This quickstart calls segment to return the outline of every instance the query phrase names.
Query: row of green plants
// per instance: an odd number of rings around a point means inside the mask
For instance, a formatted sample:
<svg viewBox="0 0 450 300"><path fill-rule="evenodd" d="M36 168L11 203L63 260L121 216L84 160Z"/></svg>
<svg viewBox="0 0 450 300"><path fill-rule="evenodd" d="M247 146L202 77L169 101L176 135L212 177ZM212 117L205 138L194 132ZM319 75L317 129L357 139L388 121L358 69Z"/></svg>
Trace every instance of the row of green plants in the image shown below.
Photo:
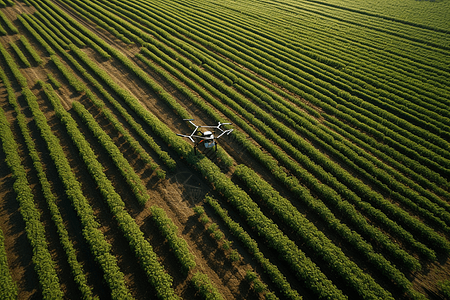
<svg viewBox="0 0 450 300"><path fill-rule="evenodd" d="M0 25L0 35L3 35L1 36L6 35L8 34L6 30L1 26L1 23Z"/></svg>
<svg viewBox="0 0 450 300"><path fill-rule="evenodd" d="M330 269L336 274L343 277L347 284L358 290L376 290L372 285L375 283L371 277L364 273L355 263L345 256L341 249L335 245L303 215L292 205L290 201L283 197L256 173L245 165L239 165L235 170L234 174L243 182L248 190L253 194L279 218L282 222L293 230L305 246L309 248L315 255L325 262ZM366 251L362 254L367 262L375 266L389 281L394 282L396 286L400 288L402 292L408 292L415 298L419 299L424 296L415 292L412 288L411 282L392 264L381 255L375 252L372 247L366 245Z"/></svg>
<svg viewBox="0 0 450 300"><path fill-rule="evenodd" d="M193 75L193 72L174 62L174 64L184 72L182 73L172 69L162 62L158 60L158 63L160 63L172 73L185 83L192 88L202 96L209 101L214 103L214 99L206 93L204 93L204 88L214 91L214 89L209 87L210 85L197 76ZM231 112L230 114L226 114L236 123L260 143L262 139L258 133L251 130L247 124L243 121L238 121L236 116ZM166 58L166 60L170 60L166 57L157 49L147 44L146 46L152 50L150 51L145 48L140 50L148 56L150 56L153 60L157 60L156 55L152 55L152 53L157 53L158 56ZM420 268L417 261L411 257L406 261L410 261L406 264L410 267L415 268ZM200 88L194 83L185 77L185 75L190 76L200 83L203 88ZM398 226L388 219L384 217L385 220L384 223L395 227L398 232ZM267 140L263 145L268 149L274 148L273 144ZM242 109L240 112L247 115L251 121L253 114L246 112ZM378 237L374 239L380 244L380 240L387 242L387 238L380 239L380 234L378 234ZM217 103L216 108L221 109L225 114L225 111L220 103ZM299 171L297 166L290 169ZM409 256L404 254L400 255L404 258L406 258ZM318 189L323 191L323 185ZM261 124L261 128L264 128L264 124ZM361 222L358 226L358 228L361 228ZM392 244L391 242L390 250L392 250ZM365 209L367 210L368 206L366 205ZM410 234L408 237L412 240ZM326 198L327 198L331 195L328 194ZM402 236L405 235L403 230ZM195 70L195 67L191 68ZM281 144L284 141L280 141ZM284 161L288 161L285 158ZM362 219L361 220L365 222L366 222Z"/></svg>
<svg viewBox="0 0 450 300"><path fill-rule="evenodd" d="M166 214L165 210L153 204L150 209L152 216L152 218L156 224L159 230L167 240L171 249L181 265L183 273L186 274L191 270L193 270L196 266L195 258L189 249L186 241L178 236L178 228L173 222Z"/></svg>
<svg viewBox="0 0 450 300"><path fill-rule="evenodd" d="M282 295L288 299L293 299L298 300L302 299L296 290L292 288L287 279L280 271L277 266L270 262L259 249L258 244L242 227L239 223L235 222L228 214L227 210L221 207L218 201L210 196L206 196L205 200L214 210L217 215L222 219L230 231L244 246L262 268Z"/></svg>
<svg viewBox="0 0 450 300"><path fill-rule="evenodd" d="M220 292L219 291L212 283L207 275L198 271L192 276L191 281L191 282L194 287L198 292L203 299L208 300L222 300L224 299Z"/></svg>
<svg viewBox="0 0 450 300"><path fill-rule="evenodd" d="M125 204L115 190L112 184L103 172L103 167L98 161L96 155L79 129L77 124L70 114L65 110L60 102L58 97L51 86L41 82L41 85L47 97L51 102L55 112L59 119L65 126L67 131L85 163L88 170L95 181L103 197L123 234L129 242L129 245L135 254L147 276L149 281L155 289L160 299L178 299L172 287L172 277L166 273L163 267L159 262L157 256L149 242L145 239L144 235L134 220L125 209ZM121 297L132 298L127 290L123 288ZM125 288L125 281L121 285ZM113 293L112 296L120 296ZM127 171L133 172L131 169Z"/></svg>
<svg viewBox="0 0 450 300"><path fill-rule="evenodd" d="M110 157L132 190L136 198L140 205L144 206L150 197L145 186L143 184L141 179L135 172L133 168L126 159L119 148L115 144L109 135L104 131L91 114L80 102L73 101L72 107L77 114L88 127L103 148Z"/></svg>
<svg viewBox="0 0 450 300"><path fill-rule="evenodd" d="M20 109L17 102L14 91L10 83L3 70L0 70L0 77L7 90L9 103L13 106L16 114L16 118L20 128L28 150L29 155L33 161L33 165L37 173L41 187L54 223L56 227L59 236L60 242L66 254L68 262L71 268L73 277L78 286L79 289L85 299L93 299L92 291L90 287L88 286L82 265L78 262L75 250L73 245L69 238L69 235L66 229L60 212L56 204L56 196L52 193L51 186L45 173L43 165L30 134L25 116Z"/></svg>
<svg viewBox="0 0 450 300"><path fill-rule="evenodd" d="M0 18L10 31L14 34L18 34L19 32L18 30L5 14L1 11L0 12ZM13 1L12 3L14 3Z"/></svg>
<svg viewBox="0 0 450 300"><path fill-rule="evenodd" d="M27 51L33 58L36 63L41 64L43 63L43 61L39 54L36 51L25 36L21 35L19 40Z"/></svg>
<svg viewBox="0 0 450 300"><path fill-rule="evenodd" d="M55 268L55 264L49 251L46 236L45 229L40 219L41 215L34 202L34 197L27 178L27 174L21 160L19 149L3 110L0 112L0 124L1 128L0 133L3 146L3 150L6 156L5 160L13 175L14 179L13 188L16 194L16 198L19 203L20 211L25 224L25 231L28 239L33 250L32 260L42 291L42 295L44 299L63 299L63 294ZM0 42L0 52L14 76L19 83L23 90L23 94L29 91L27 81L19 69L14 60Z"/></svg>
<svg viewBox="0 0 450 300"><path fill-rule="evenodd" d="M195 206L193 209L197 216L199 221L204 225L210 235L217 241L220 246L224 251L229 259L234 262L239 261L241 258L237 250L231 248L232 242L225 238L224 233L218 228L218 224L213 222L207 215L202 206Z"/></svg>
<svg viewBox="0 0 450 300"><path fill-rule="evenodd" d="M8 263L7 254L4 242L5 240L2 230L0 228L0 292L5 299L17 299L18 293L18 288L12 277ZM14 90L13 90L9 81L3 69L0 69L0 80L2 81L6 88L8 96L8 101L15 97ZM6 120L3 109L0 108L0 122L10 127L10 123L4 121Z"/></svg>
<svg viewBox="0 0 450 300"><path fill-rule="evenodd" d="M8 264L6 251L4 243L4 236L2 231L0 228L0 291L4 300L10 300L17 299L18 293L18 289L16 283L13 281Z"/></svg>
<svg viewBox="0 0 450 300"><path fill-rule="evenodd" d="M12 42L8 43L17 55L25 67L31 67L31 65L30 63L22 51L16 43Z"/></svg>
<svg viewBox="0 0 450 300"><path fill-rule="evenodd" d="M90 248L90 251L103 272L103 277L107 285L111 290L111 295L113 299L125 299L131 296L125 284L124 277L117 264L117 259L111 254L111 246L107 241L100 229L100 225L97 221L92 208L83 194L80 182L77 179L61 146L59 139L55 136L47 122L46 118L40 109L35 95L28 89L24 95L32 114L37 127L46 144L49 154L55 165L60 179L62 182L66 195L71 202L80 220L82 228L82 234Z"/></svg>
<svg viewBox="0 0 450 300"><path fill-rule="evenodd" d="M263 294L265 299L270 300L280 299L273 293L274 292L269 291L267 285L266 285L258 278L257 274L250 270L247 270L246 273L245 278L251 285L254 291L258 293Z"/></svg>

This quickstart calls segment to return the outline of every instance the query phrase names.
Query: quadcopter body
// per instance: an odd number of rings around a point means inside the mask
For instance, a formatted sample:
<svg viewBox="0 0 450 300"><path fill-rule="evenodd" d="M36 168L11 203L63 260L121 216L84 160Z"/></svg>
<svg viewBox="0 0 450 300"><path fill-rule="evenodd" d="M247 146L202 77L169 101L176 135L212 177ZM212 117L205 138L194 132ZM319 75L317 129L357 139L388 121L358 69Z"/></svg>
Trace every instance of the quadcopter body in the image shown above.
<svg viewBox="0 0 450 300"><path fill-rule="evenodd" d="M190 135L178 134L176 135L189 138L195 145L194 148L195 150L202 143L206 149L213 148L215 145L215 149L217 152L217 139L218 139L225 134L229 135L234 129L222 129L221 126L224 125L228 125L232 123L224 123L218 122L218 125L214 126L200 126L193 123L193 119L184 119L184 121L188 121L195 128ZM209 130L202 132L199 128L210 128L214 130L217 130L221 133L216 137L213 132Z"/></svg>

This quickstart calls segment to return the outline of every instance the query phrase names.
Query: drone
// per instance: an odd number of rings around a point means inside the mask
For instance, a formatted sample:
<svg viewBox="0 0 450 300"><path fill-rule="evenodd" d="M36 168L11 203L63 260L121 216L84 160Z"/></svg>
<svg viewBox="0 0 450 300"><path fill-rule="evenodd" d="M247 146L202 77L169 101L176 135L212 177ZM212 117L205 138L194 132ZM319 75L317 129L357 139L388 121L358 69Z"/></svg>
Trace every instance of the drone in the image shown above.
<svg viewBox="0 0 450 300"><path fill-rule="evenodd" d="M217 139L218 139L225 134L229 135L234 129L227 129L225 130L220 127L223 125L229 125L232 123L224 123L218 122L218 125L214 126L199 126L193 123L194 119L182 119L188 122L195 127L195 128L190 135L178 134L176 135L189 138L194 144L194 152L197 148L202 143L206 149L213 148L215 145L215 151L217 151ZM220 133L216 138L212 132L208 130L203 132L198 129L200 128L211 128L219 130ZM197 139L197 141L193 139Z"/></svg>

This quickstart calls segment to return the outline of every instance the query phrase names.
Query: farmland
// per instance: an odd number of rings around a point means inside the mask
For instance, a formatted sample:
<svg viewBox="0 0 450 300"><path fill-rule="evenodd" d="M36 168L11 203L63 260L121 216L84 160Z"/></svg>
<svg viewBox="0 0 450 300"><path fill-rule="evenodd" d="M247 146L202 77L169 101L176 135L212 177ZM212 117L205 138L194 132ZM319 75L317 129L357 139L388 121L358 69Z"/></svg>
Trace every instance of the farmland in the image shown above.
<svg viewBox="0 0 450 300"><path fill-rule="evenodd" d="M22 1L0 0L0 291L2 299L420 299L443 299L450 294L450 31L449 1L403 1L203 0L26 0ZM214 125L221 122L233 132L218 139L217 151L200 146L197 152L189 140L175 134L189 134L193 129L184 119L194 119L197 125Z"/></svg>

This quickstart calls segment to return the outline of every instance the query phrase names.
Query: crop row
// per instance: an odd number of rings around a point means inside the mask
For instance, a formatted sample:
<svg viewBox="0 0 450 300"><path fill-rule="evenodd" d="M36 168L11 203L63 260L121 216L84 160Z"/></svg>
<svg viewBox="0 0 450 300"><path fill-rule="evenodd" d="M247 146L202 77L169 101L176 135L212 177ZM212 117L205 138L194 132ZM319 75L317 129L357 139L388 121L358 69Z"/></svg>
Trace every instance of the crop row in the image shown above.
<svg viewBox="0 0 450 300"><path fill-rule="evenodd" d="M225 299L223 297L218 290L211 282L208 276L199 271L194 274L194 275L191 280L192 283L204 300L221 300Z"/></svg>
<svg viewBox="0 0 450 300"><path fill-rule="evenodd" d="M22 63L27 67L30 67L31 65L30 63L16 43L12 42L8 43L17 55Z"/></svg>
<svg viewBox="0 0 450 300"><path fill-rule="evenodd" d="M1 11L0 12L0 18L6 25L11 32L15 34L19 33L18 29L14 26L7 16ZM7 33L6 30L5 32Z"/></svg>
<svg viewBox="0 0 450 300"><path fill-rule="evenodd" d="M4 299L17 299L18 291L16 283L13 280L9 268L7 258L7 254L5 249L4 240L4 236L2 231L0 228L0 290ZM3 114L3 111L0 112Z"/></svg>
<svg viewBox="0 0 450 300"><path fill-rule="evenodd" d="M52 219L57 229L61 244L66 254L68 262L72 270L73 277L85 299L93 299L91 289L87 284L83 268L77 259L74 247L69 238L69 235L64 225L62 217L56 204L56 198L51 190L51 186L46 175L38 153L35 147L35 144L30 135L25 117L18 106L14 91L11 86L8 79L2 70L0 70L0 77L7 88L9 103L13 106L16 113L16 118L27 146L30 157L32 158L34 167L37 172L44 196L47 202L48 207L52 216Z"/></svg>
<svg viewBox="0 0 450 300"><path fill-rule="evenodd" d="M26 37L22 35L21 37L20 35L20 40L23 45L28 52L38 64L42 64L43 61L42 60L40 56L36 51L32 45L31 47L31 45Z"/></svg>
<svg viewBox="0 0 450 300"><path fill-rule="evenodd" d="M25 169L20 158L18 145L15 140L9 124L3 111L1 111L0 130L3 149L6 156L5 160L15 179L13 188L16 193L20 208L20 212L25 223L25 229L28 239L33 250L32 260L42 289L42 294L44 299L49 299L53 297L59 299L63 297L59 281L52 258L50 254L45 236L45 229L40 219L40 213L35 205L32 191L29 185ZM13 59L0 42L0 51L4 59L15 77L23 89L23 95L28 90L26 78L21 73Z"/></svg>
<svg viewBox="0 0 450 300"><path fill-rule="evenodd" d="M5 299L17 299L18 291L17 285L13 279L9 268L6 250L5 248L3 231L0 228L0 290ZM3 69L0 69L0 79L3 83L6 88L8 96L8 100L15 98L14 91L11 86L9 81ZM0 108L0 123L4 124L9 127L9 123L5 122L5 117L3 109Z"/></svg>
<svg viewBox="0 0 450 300"><path fill-rule="evenodd" d="M52 87L41 82L42 87L46 95L51 102L58 117L65 126L72 140L79 150L80 154L86 165L88 170L98 186L100 191L116 220L122 232L127 239L134 252L147 276L150 283L155 287L157 294L160 299L178 299L172 287L172 278L165 271L158 261L157 257L152 247L146 239L133 218L128 213L125 209L125 205L120 196L116 193L112 184L107 178L103 171L103 166L98 162L95 154L79 129L76 123L68 112L64 109ZM131 297L125 293L125 289L120 297Z"/></svg>
<svg viewBox="0 0 450 300"><path fill-rule="evenodd" d="M153 205L150 209L154 220L160 231L167 240L170 246L181 265L183 273L188 273L192 269L196 268L196 264L194 258L187 245L187 242L183 238L179 238L177 235L178 228L173 222L167 215L165 211L161 208L155 205Z"/></svg>

